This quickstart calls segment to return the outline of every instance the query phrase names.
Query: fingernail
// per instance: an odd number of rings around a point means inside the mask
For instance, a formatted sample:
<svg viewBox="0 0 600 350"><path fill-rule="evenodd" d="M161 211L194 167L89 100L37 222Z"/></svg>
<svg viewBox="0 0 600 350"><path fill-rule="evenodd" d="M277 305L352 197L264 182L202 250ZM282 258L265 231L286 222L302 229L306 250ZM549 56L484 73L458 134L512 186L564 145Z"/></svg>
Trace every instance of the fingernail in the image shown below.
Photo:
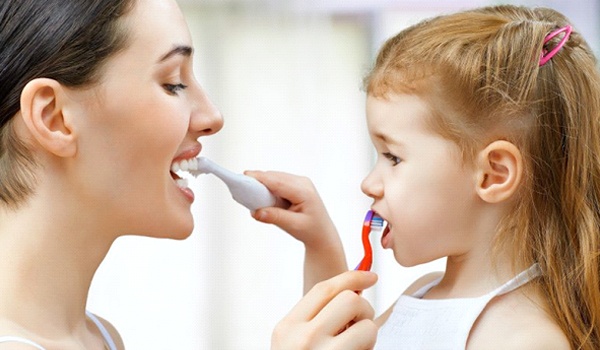
<svg viewBox="0 0 600 350"><path fill-rule="evenodd" d="M255 212L254 216L256 220L262 221L267 218L267 214L265 210L260 210L260 209Z"/></svg>

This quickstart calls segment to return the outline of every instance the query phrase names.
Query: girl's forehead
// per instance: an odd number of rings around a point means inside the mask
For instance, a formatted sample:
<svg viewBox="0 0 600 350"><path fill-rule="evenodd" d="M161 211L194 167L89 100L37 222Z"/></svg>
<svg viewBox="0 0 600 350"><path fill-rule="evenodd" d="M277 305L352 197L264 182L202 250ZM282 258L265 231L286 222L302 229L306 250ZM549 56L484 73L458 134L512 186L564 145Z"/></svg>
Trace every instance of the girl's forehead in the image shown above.
<svg viewBox="0 0 600 350"><path fill-rule="evenodd" d="M430 109L426 101L417 95L411 94L394 94L383 97L368 96L366 105L367 113L367 125L372 138L384 142L398 143L400 140L409 139L414 135L419 134L432 134L428 121L431 116Z"/></svg>
<svg viewBox="0 0 600 350"><path fill-rule="evenodd" d="M377 97L370 95L367 98L366 106L367 112L367 119L377 124L385 124L402 123L408 126L410 125L415 126L420 125L422 120L430 115L430 107L426 100L415 94L388 94L383 97Z"/></svg>

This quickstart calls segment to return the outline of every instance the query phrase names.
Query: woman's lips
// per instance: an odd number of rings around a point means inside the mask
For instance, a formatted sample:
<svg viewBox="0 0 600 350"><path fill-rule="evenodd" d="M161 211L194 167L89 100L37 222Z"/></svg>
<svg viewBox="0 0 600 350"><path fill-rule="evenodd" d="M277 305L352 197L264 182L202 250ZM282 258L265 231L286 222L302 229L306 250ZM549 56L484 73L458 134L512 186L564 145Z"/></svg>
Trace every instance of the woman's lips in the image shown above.
<svg viewBox="0 0 600 350"><path fill-rule="evenodd" d="M178 174L175 168L179 169L179 161L176 166L174 169L173 163L171 167L170 175L173 180L178 188L184 196L189 202L193 202L195 197L193 191L189 187L187 178L184 178ZM187 166L186 169L187 171Z"/></svg>

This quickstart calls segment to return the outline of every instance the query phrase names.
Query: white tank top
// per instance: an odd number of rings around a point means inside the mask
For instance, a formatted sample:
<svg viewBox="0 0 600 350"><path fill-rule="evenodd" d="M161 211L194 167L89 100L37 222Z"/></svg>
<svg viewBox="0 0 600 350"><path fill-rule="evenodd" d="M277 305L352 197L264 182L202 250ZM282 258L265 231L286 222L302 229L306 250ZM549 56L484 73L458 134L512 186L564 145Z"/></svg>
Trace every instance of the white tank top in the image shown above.
<svg viewBox="0 0 600 350"><path fill-rule="evenodd" d="M105 345L108 350L117 350L116 344L114 342L108 331L98 318L93 314L86 311L87 317L91 319L100 331L104 339ZM24 338L12 336L0 336L0 343L7 343L11 342L16 343L21 343L25 344L30 345L34 348L40 350L46 350L42 346L34 342Z"/></svg>
<svg viewBox="0 0 600 350"><path fill-rule="evenodd" d="M541 274L539 266L535 264L498 288L482 296L474 298L432 299L421 299L429 290L440 282L441 277L424 286L412 295L402 295L397 301L390 316L379 330L375 350L409 349L450 350L465 349L472 326L489 302L495 297L513 291Z"/></svg>

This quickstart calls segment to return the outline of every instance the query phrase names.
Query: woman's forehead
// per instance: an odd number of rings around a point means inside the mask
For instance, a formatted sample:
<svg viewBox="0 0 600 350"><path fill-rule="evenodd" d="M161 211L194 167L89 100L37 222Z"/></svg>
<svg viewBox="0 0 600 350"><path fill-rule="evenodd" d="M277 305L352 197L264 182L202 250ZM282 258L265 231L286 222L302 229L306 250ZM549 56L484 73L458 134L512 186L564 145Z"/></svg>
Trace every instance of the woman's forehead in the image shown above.
<svg viewBox="0 0 600 350"><path fill-rule="evenodd" d="M136 0L135 8L128 15L123 18L126 29L129 35L129 49L145 55L149 55L152 60L157 61L165 54L174 47L181 46L192 46L191 37L187 23L175 0Z"/></svg>

